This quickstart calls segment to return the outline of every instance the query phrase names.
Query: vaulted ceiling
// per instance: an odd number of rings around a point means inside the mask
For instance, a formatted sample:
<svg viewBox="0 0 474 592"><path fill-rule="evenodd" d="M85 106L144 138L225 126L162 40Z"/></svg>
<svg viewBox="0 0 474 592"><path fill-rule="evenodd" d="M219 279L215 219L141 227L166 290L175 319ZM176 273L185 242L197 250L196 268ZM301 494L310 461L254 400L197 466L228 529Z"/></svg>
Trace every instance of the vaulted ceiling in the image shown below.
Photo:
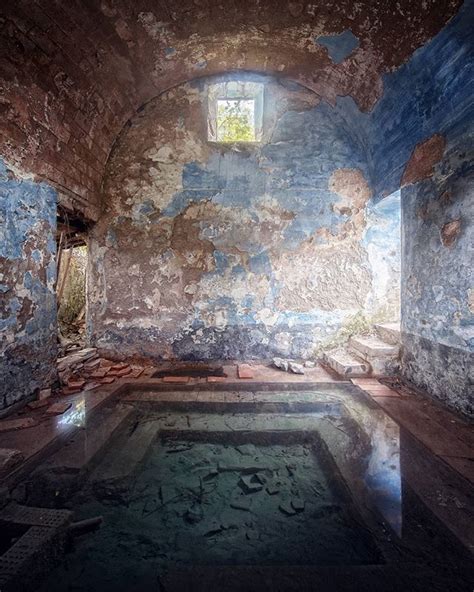
<svg viewBox="0 0 474 592"><path fill-rule="evenodd" d="M17 0L2 3L0 25L0 153L9 165L47 180L59 188L64 204L92 219L98 215L100 189L104 168L113 143L125 123L139 107L168 88L192 78L239 69L275 74L300 82L331 103L339 96L351 95L361 110L370 110L383 93L383 75L404 63L416 49L437 33L459 8L461 0L388 1L316 0L307 1L255 0L49 0ZM339 35L349 29L355 37L357 45L345 59L334 61L320 38Z"/></svg>

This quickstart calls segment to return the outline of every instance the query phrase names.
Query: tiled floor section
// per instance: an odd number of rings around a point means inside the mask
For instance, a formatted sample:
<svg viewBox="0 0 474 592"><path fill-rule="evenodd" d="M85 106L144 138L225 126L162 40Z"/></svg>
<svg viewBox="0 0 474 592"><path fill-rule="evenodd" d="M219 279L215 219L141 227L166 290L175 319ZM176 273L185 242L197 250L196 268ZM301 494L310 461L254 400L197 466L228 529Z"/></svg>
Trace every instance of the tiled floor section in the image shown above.
<svg viewBox="0 0 474 592"><path fill-rule="evenodd" d="M387 414L437 456L457 471L466 479L474 484L474 431L469 423L439 405L414 391L408 397L405 389L401 392L383 385L372 379L353 379L352 383L367 392L377 404L381 406Z"/></svg>
<svg viewBox="0 0 474 592"><path fill-rule="evenodd" d="M216 363L216 366L222 366L226 377L210 377L206 378L184 377L188 380L176 380L176 382L195 384L212 383L216 382L223 383L231 383L235 381L253 383L258 382L281 383L328 382L339 381L340 379L333 373L318 365L313 368L305 368L305 374L301 375L290 372L285 372L269 365L258 363L240 364L237 362L227 362L225 363ZM182 370L190 365L183 363L174 363L172 367L167 363L163 363L151 369L146 370L143 376L148 377L158 370L169 369L169 377L165 377L160 379L153 379L163 382L174 382L173 371ZM173 380L169 379L173 376Z"/></svg>

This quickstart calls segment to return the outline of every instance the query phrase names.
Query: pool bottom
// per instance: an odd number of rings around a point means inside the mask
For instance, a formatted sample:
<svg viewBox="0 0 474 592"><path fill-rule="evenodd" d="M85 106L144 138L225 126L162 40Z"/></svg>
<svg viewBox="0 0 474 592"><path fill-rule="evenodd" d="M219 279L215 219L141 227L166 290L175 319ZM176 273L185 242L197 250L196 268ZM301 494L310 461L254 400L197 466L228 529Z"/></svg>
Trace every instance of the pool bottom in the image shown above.
<svg viewBox="0 0 474 592"><path fill-rule="evenodd" d="M98 515L105 517L100 531L76 541L76 549L45 583L42 590L132 590L138 584L151 590L159 577L184 566L261 566L322 565L333 566L378 564L383 558L357 512L345 487L335 471L327 451L314 432L291 430L235 433L230 426L223 432L221 421L229 422L225 417L206 415L188 419L199 425L214 424L217 431L179 431L180 422L187 422L187 418L176 414L154 419L145 414L133 419L114 442L71 502L77 520ZM130 460L130 446L143 448L142 457L135 468ZM314 426L318 417L307 415L298 420ZM280 415L279 420L284 424L297 418Z"/></svg>
<svg viewBox="0 0 474 592"><path fill-rule="evenodd" d="M425 591L428 581L432 590L467 590L466 556L456 541L432 516L401 480L401 436L398 426L381 410L355 398L348 399L344 394L298 393L299 404L269 403L262 395L253 413L229 412L229 402L183 406L179 401L126 405L128 417L91 462L86 460L97 436L94 423L44 464L25 485L29 504L73 509L77 520L102 515L105 520L101 530L76 539L74 547L41 590L227 590L368 590ZM110 418L105 409L96 427L98 434ZM110 408L111 415L124 414L121 404ZM271 400L285 399L288 394L273 393ZM234 405L239 410L250 405Z"/></svg>

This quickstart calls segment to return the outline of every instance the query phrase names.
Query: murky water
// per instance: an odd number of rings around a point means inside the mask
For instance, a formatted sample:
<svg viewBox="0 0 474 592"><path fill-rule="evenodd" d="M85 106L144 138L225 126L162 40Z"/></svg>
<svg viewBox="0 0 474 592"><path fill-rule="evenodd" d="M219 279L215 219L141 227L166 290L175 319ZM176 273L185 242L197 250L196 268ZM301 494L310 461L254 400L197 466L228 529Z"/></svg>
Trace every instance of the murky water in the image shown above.
<svg viewBox="0 0 474 592"><path fill-rule="evenodd" d="M102 467L97 467L92 479L79 497L76 509L81 517L104 515L105 523L101 530L81 541L63 569L46 583L45 590L64 589L65 580L77 590L92 590L96 585L102 590L131 590L138 574L152 585L157 575L183 564L204 565L297 565L302 564L323 565L371 564L380 562L381 556L370 537L355 518L351 500L332 486L311 444L273 445L202 443L183 440L166 440L153 443L141 470L130 479L101 479Z"/></svg>
<svg viewBox="0 0 474 592"><path fill-rule="evenodd" d="M320 590L364 589L350 583L362 573L370 590L423 590L435 576L444 590L464 590L465 577L458 586L450 577L465 560L464 552L450 535L437 523L403 481L401 466L401 436L399 428L382 410L360 399L334 395L298 394L299 403L288 405L286 392L269 396L275 403L256 405L253 412L223 412L227 407L195 405L160 407L136 404L98 457L79 473L62 467L88 449L95 435L93 427L38 469L26 486L27 504L74 509L76 520L103 516L102 528L76 538L64 561L43 584L40 591L211 590L311 590L322 573L332 575L317 586ZM395 565L400 579L399 588L389 574ZM333 588L330 582L337 574L346 583ZM447 587L438 571L449 573Z"/></svg>

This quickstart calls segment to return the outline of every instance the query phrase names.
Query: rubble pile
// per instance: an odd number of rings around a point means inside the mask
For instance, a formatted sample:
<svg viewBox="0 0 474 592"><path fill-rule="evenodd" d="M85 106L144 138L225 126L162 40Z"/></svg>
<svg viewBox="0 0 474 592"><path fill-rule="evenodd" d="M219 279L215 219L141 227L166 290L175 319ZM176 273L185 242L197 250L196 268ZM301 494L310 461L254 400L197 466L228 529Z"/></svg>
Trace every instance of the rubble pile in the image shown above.
<svg viewBox="0 0 474 592"><path fill-rule="evenodd" d="M83 391L94 390L102 385L111 384L118 378L124 377L137 378L143 373L144 368L136 366L132 366L126 363L118 363L108 359L99 357L96 348L88 348L79 350L62 358L58 359L57 365L58 375L61 386L61 391L63 395L68 395Z"/></svg>
<svg viewBox="0 0 474 592"><path fill-rule="evenodd" d="M286 372L291 372L295 374L304 374L305 370L303 365L292 360L286 360L281 358L275 357L273 360L273 365L277 368L282 370Z"/></svg>

